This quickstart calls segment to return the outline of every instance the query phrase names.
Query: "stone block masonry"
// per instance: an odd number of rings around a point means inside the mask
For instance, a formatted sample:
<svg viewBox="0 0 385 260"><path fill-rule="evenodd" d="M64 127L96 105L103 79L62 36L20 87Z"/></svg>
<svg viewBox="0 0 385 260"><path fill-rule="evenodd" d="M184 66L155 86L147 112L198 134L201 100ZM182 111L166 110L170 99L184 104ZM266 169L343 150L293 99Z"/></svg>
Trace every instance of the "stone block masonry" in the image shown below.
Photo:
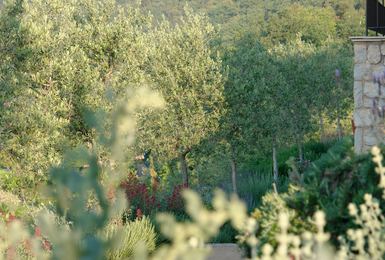
<svg viewBox="0 0 385 260"><path fill-rule="evenodd" d="M353 117L356 128L354 139L354 147L357 153L365 153L370 150L373 146L377 145L384 141L379 139L376 133L374 117L372 113L373 97L375 97L379 105L385 105L385 89L382 90L382 95L378 96L378 85L373 83L373 73L378 74L376 75L382 74L385 69L385 37L349 37L354 43L355 66L354 71L354 112Z"/></svg>

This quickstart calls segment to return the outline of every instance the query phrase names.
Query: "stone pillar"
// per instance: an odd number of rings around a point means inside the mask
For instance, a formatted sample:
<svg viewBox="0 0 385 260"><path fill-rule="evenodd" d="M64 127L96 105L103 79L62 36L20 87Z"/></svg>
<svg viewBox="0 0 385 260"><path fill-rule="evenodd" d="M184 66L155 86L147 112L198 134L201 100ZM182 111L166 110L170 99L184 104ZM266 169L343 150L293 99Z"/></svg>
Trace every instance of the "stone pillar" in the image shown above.
<svg viewBox="0 0 385 260"><path fill-rule="evenodd" d="M374 127L375 126L374 117L372 113L373 97L375 97L381 106L385 104L385 88L382 92L381 98L378 94L378 84L373 82L373 73L377 74L382 74L385 68L385 37L349 37L354 43L354 56L355 61L354 74L354 113L353 117L356 128L354 138L354 146L357 153L366 153L373 146L377 145L381 142L377 136Z"/></svg>

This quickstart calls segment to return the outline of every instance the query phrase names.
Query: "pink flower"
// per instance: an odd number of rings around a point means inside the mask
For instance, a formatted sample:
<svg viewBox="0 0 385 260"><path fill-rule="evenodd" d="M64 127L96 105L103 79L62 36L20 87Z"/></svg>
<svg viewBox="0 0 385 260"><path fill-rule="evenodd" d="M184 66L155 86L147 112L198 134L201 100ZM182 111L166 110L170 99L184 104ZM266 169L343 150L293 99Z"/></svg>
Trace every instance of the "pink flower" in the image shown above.
<svg viewBox="0 0 385 260"><path fill-rule="evenodd" d="M7 258L6 258L7 260L16 259L17 257L16 252L11 248L10 248L7 253Z"/></svg>
<svg viewBox="0 0 385 260"><path fill-rule="evenodd" d="M47 250L50 250L51 248L51 244L50 246L49 242L45 242L44 244L44 248Z"/></svg>
<svg viewBox="0 0 385 260"><path fill-rule="evenodd" d="M36 227L35 231L35 235L33 236L37 237L40 236L44 236L44 235L41 228L40 227Z"/></svg>
<svg viewBox="0 0 385 260"><path fill-rule="evenodd" d="M141 209L138 209L137 212L137 218L135 219L141 219L143 217Z"/></svg>

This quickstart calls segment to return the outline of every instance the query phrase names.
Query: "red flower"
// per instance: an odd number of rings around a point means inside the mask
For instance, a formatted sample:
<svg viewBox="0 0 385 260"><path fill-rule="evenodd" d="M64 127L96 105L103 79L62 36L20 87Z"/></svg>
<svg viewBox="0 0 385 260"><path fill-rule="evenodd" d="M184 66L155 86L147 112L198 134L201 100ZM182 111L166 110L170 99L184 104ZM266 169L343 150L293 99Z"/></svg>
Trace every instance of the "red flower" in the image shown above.
<svg viewBox="0 0 385 260"><path fill-rule="evenodd" d="M16 259L17 257L16 252L11 248L10 248L7 253L7 258L6 258L7 260Z"/></svg>
<svg viewBox="0 0 385 260"><path fill-rule="evenodd" d="M44 244L44 248L47 250L50 250L51 248L51 244L50 246L49 242L45 242Z"/></svg>
<svg viewBox="0 0 385 260"><path fill-rule="evenodd" d="M32 245L30 243L26 243L25 248L27 251L31 250L32 249Z"/></svg>
<svg viewBox="0 0 385 260"><path fill-rule="evenodd" d="M0 215L1 213L3 216L7 216L6 215L4 211L0 211Z"/></svg>
<svg viewBox="0 0 385 260"><path fill-rule="evenodd" d="M10 220L14 220L16 218L12 215L13 214L9 215L8 219Z"/></svg>
<svg viewBox="0 0 385 260"><path fill-rule="evenodd" d="M141 219L143 217L141 209L138 209L137 212L137 218L135 219Z"/></svg>
<svg viewBox="0 0 385 260"><path fill-rule="evenodd" d="M40 236L44 236L44 235L41 228L40 227L36 227L35 231L35 235L33 236L37 237Z"/></svg>

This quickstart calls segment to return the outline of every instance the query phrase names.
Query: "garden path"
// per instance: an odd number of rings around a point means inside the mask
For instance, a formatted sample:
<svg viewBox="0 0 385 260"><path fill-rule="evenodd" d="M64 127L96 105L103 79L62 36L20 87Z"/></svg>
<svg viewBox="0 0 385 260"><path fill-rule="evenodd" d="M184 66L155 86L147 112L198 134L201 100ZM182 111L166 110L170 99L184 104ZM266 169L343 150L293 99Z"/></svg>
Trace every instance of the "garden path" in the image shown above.
<svg viewBox="0 0 385 260"><path fill-rule="evenodd" d="M238 249L237 245L235 244L225 243L227 244L210 244L211 247L212 245L212 250L211 254L207 260L242 260L241 253Z"/></svg>

